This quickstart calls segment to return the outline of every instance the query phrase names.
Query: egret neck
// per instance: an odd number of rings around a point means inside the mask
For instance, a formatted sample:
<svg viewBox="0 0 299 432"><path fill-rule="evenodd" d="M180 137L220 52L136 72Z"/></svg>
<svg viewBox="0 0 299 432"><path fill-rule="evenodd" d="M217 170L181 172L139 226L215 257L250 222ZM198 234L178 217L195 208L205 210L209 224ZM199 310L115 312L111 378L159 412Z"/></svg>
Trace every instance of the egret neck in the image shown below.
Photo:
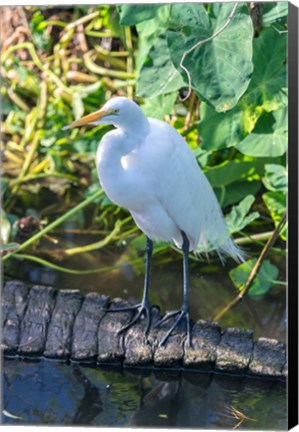
<svg viewBox="0 0 299 432"><path fill-rule="evenodd" d="M151 127L150 129L150 124L148 120L145 116L142 110L136 105L136 109L131 111L128 115L118 116L114 116L112 124L118 129L122 131L128 138L134 137L134 139L139 139L143 138L150 133Z"/></svg>

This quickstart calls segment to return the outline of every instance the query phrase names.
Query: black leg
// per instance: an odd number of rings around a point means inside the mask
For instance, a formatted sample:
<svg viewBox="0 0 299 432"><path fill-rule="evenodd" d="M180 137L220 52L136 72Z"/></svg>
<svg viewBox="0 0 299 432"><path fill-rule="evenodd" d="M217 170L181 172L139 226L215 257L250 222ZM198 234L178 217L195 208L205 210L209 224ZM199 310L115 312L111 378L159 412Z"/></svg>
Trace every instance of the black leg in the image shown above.
<svg viewBox="0 0 299 432"><path fill-rule="evenodd" d="M146 248L146 261L145 274L144 285L143 298L142 302L149 305L149 280L150 276L151 260L153 249L153 244L152 240L147 237Z"/></svg>
<svg viewBox="0 0 299 432"><path fill-rule="evenodd" d="M187 237L184 232L182 232L183 240L182 248L183 252L183 292L184 296L183 303L183 307L184 311L189 313L189 263L188 259L189 253L189 241Z"/></svg>
<svg viewBox="0 0 299 432"><path fill-rule="evenodd" d="M152 253L153 249L153 244L152 240L147 237L146 246L146 261L145 274L143 295L141 303L132 306L120 308L110 309L103 309L107 312L117 312L136 311L135 315L132 319L126 326L122 327L119 333L123 332L127 330L138 321L143 314L147 319L147 326L145 332L146 336L148 334L150 329L151 323L151 309L152 307L149 301L149 279Z"/></svg>
<svg viewBox="0 0 299 432"><path fill-rule="evenodd" d="M189 302L189 274L188 267L189 245L189 241L185 233L182 230L183 244L182 242L183 260L183 304L180 310L168 313L155 325L159 326L166 321L172 317L178 315L178 317L167 333L161 341L159 345L163 346L171 334L174 329L179 325L184 317L186 321L187 331L187 338L189 346L191 346L191 332L190 325Z"/></svg>

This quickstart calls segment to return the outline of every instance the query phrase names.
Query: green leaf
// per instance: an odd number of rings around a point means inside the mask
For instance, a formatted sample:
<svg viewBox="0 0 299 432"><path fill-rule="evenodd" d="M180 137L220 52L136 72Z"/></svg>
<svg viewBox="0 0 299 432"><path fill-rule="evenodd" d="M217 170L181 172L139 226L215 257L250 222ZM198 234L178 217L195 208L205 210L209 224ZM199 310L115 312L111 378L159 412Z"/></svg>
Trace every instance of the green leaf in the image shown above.
<svg viewBox="0 0 299 432"><path fill-rule="evenodd" d="M144 234L141 234L137 236L133 238L134 239L130 242L130 246L131 246L136 250L140 252L142 252L145 250L146 244L146 239Z"/></svg>
<svg viewBox="0 0 299 432"><path fill-rule="evenodd" d="M266 188L270 191L287 193L287 171L285 166L277 164L267 164L265 167L265 176L262 180Z"/></svg>
<svg viewBox="0 0 299 432"><path fill-rule="evenodd" d="M238 205L233 207L231 211L226 217L226 224L230 234L240 231L249 224L260 216L258 212L254 212L248 215L248 213L255 199L253 195L249 195L243 199Z"/></svg>
<svg viewBox="0 0 299 432"><path fill-rule="evenodd" d="M144 105L141 105L141 107L146 116L161 119L163 119L163 117L171 112L174 106L175 102L177 98L177 94L176 92L165 95L160 95L156 97L147 99Z"/></svg>
<svg viewBox="0 0 299 432"><path fill-rule="evenodd" d="M263 3L263 24L264 26L268 26L277 21L280 22L284 22L283 18L286 18L288 14L288 2L273 2L265 3L267 2Z"/></svg>
<svg viewBox="0 0 299 432"><path fill-rule="evenodd" d="M250 84L243 99L247 105L259 106L263 107L266 111L276 110L287 105L287 92L286 61L287 49L286 44L287 40L285 34L279 34L274 28L265 28L261 33L259 37L255 38L253 42L253 56L254 70Z"/></svg>
<svg viewBox="0 0 299 432"><path fill-rule="evenodd" d="M263 199L267 207L270 212L273 219L279 222L282 216L286 210L286 196L284 193L280 192L265 192L267 193L263 194Z"/></svg>
<svg viewBox="0 0 299 432"><path fill-rule="evenodd" d="M198 129L201 140L202 141L201 148L205 150L217 150L234 146L240 142L243 139L241 118L242 114L240 107L238 106L224 113L219 113L213 108L206 103L202 102L200 105L200 121Z"/></svg>
<svg viewBox="0 0 299 432"><path fill-rule="evenodd" d="M120 8L120 24L126 26L130 26L135 25L144 21L146 21L156 17L158 10L165 7L164 5L156 5L152 4L148 5L142 4L144 5L122 5Z"/></svg>
<svg viewBox="0 0 299 432"><path fill-rule="evenodd" d="M250 288L249 287L248 295L251 297L255 297L263 295L268 292L270 288L276 284L275 280L277 279L279 272L278 268L274 265L268 260L265 260L262 264ZM253 259L245 262L233 269L229 273L230 277L236 287L240 291L242 290L257 260Z"/></svg>
<svg viewBox="0 0 299 432"><path fill-rule="evenodd" d="M209 168L204 172L213 187L222 187L237 181L248 179L253 179L260 178L260 176L264 175L264 164L272 160L269 158L257 159L239 161L235 160L227 160L221 164Z"/></svg>
<svg viewBox="0 0 299 432"><path fill-rule="evenodd" d="M262 195L262 197L264 202L267 208L270 213L271 217L274 222L274 223L276 227L279 223L286 210L286 194L281 192L267 192ZM286 240L287 232L287 224L284 229L281 231L280 236L283 240Z"/></svg>
<svg viewBox="0 0 299 432"><path fill-rule="evenodd" d="M243 4L239 4L231 22L218 36L209 41L204 43L185 56L184 65L191 74L192 87L200 97L210 103L219 112L227 111L235 106L240 98L247 89L253 69L252 60L252 45L253 31L252 22L248 14L248 10ZM209 5L209 13L202 4L172 4L171 11L170 30L167 31L167 39L171 57L174 64L187 83L186 74L179 65L184 52L190 49L199 41L210 37L224 25L232 11L233 5L229 3L217 3Z"/></svg>
<svg viewBox="0 0 299 432"><path fill-rule="evenodd" d="M151 48L155 43L159 35L164 32L168 25L170 5L165 5L156 9L156 14L154 18L140 23L136 25L136 27L138 34L138 48L136 62L136 68L138 72L141 68Z"/></svg>
<svg viewBox="0 0 299 432"><path fill-rule="evenodd" d="M29 25L34 43L42 50L44 50L48 49L51 42L51 38L50 35L44 25L44 18L41 12L42 11L37 10L33 15L30 21Z"/></svg>
<svg viewBox="0 0 299 432"><path fill-rule="evenodd" d="M170 58L165 33L163 33L158 38L155 44L151 49L148 55L148 57L141 69L137 83L137 87L136 91L137 95L146 98L154 97L163 94L174 92L184 85L183 80L175 68Z"/></svg>
<svg viewBox="0 0 299 432"><path fill-rule="evenodd" d="M245 197L249 195L256 195L258 191L259 191L261 187L261 183L258 181L250 181L243 180L245 181L236 181L226 186L221 188L217 188L214 190L222 208L224 208L230 205L235 204L241 201Z"/></svg>
<svg viewBox="0 0 299 432"><path fill-rule="evenodd" d="M280 110L272 113L265 112L258 120L255 127L251 133L245 137L245 139L235 146L236 148L244 154L256 157L275 157L283 155L287 149L287 112L286 107Z"/></svg>

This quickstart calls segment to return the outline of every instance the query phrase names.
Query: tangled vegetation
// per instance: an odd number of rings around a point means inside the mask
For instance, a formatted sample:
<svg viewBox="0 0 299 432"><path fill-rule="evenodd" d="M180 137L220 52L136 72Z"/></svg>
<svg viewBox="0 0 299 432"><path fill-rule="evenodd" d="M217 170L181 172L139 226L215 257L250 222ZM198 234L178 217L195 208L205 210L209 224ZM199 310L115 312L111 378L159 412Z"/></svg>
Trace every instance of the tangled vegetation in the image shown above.
<svg viewBox="0 0 299 432"><path fill-rule="evenodd" d="M267 240L271 239L286 210L287 174L286 161L287 139L287 105L286 56L288 3L279 2L256 4L239 3L234 9L231 3L201 4L197 3L152 5L5 8L3 15L2 89L2 146L3 160L2 195L3 203L1 236L4 259L15 257L34 260L61 270L85 274L79 270L63 268L59 263L63 257L100 248L110 244L129 244L138 251L144 240L127 212L111 203L99 186L94 161L95 152L101 137L111 128L107 126L75 129L70 133L62 130L63 126L83 115L94 111L115 94L137 99L147 116L164 119L170 123L185 137L215 191L226 217L228 227L239 245L245 245L251 256L259 256ZM53 242L51 230L67 220L72 222L72 230L100 235L100 241L71 249L55 247L47 254L45 250ZM263 260L256 280L248 291L253 295L263 295L279 278L278 267L268 260ZM250 272L257 260L253 259L231 271L232 280L241 291ZM286 228L280 223L278 253L285 253ZM169 246L163 244L155 249L161 258ZM38 242L42 237L45 243L42 248Z"/></svg>

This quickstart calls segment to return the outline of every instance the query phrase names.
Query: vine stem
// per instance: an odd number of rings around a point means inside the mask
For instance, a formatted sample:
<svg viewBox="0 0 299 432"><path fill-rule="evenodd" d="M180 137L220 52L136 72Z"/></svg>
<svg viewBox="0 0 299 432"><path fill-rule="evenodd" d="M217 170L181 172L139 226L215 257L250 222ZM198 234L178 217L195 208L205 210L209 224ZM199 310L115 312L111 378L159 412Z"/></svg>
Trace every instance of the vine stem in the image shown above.
<svg viewBox="0 0 299 432"><path fill-rule="evenodd" d="M107 272L112 270L115 269L115 266L100 267L98 268L88 270L80 269L71 269L60 266L43 259L36 256L25 254L18 254L14 257L18 259L19 259L32 261L55 270L70 274L79 275L83 275L99 273Z"/></svg>
<svg viewBox="0 0 299 432"><path fill-rule="evenodd" d="M27 49L30 54L32 59L34 63L41 71L47 75L50 80L54 82L60 88L69 94L72 94L72 90L63 83L54 72L45 65L43 63L40 59L34 47L33 43L27 42L22 42L7 49L2 56L2 64L4 64L12 53L20 49Z"/></svg>
<svg viewBox="0 0 299 432"><path fill-rule="evenodd" d="M222 27L210 36L207 38L199 41L190 48L184 52L182 56L179 64L186 74L188 79L188 92L186 96L181 100L184 101L188 99L191 93L192 89L192 84L191 75L189 71L184 65L183 63L187 55L189 54L198 47L203 44L210 41L215 38L221 33L225 30L225 29L230 23L235 13L238 3L235 3L231 12L227 20Z"/></svg>
<svg viewBox="0 0 299 432"><path fill-rule="evenodd" d="M272 247L279 235L282 228L285 223L286 219L286 211L281 219L279 223L273 232L273 234L264 247L256 263L252 269L250 274L244 286L238 295L221 310L214 318L215 321L219 320L221 317L241 300L247 292L256 276L257 273L262 263Z"/></svg>

